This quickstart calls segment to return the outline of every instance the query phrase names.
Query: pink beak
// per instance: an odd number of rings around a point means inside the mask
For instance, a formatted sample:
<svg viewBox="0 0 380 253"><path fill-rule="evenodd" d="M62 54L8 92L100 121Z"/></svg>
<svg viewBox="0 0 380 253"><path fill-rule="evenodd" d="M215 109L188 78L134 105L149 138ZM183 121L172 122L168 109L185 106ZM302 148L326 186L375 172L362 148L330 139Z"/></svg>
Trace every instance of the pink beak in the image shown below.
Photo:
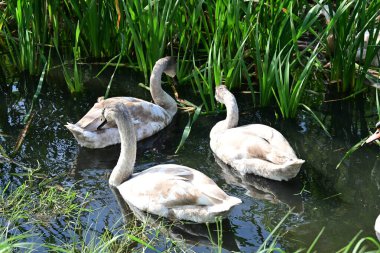
<svg viewBox="0 0 380 253"><path fill-rule="evenodd" d="M375 133L368 138L365 142L365 143L369 143L374 141L378 139L380 139L380 128L378 128Z"/></svg>

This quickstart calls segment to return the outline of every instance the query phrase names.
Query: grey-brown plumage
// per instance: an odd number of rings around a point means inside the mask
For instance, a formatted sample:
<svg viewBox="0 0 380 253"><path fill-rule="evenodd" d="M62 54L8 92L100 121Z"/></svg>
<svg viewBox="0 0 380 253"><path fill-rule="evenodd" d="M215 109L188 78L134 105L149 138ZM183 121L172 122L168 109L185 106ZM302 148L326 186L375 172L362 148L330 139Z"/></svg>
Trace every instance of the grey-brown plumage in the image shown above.
<svg viewBox="0 0 380 253"><path fill-rule="evenodd" d="M120 143L119 133L115 122L109 122L98 129L100 122L102 109L108 106L111 107L118 103L123 103L128 109L133 118L133 122L137 131L137 141L151 136L166 127L172 120L177 111L177 105L174 99L167 94L161 87L161 77L163 72L170 76L174 77L176 73L176 63L174 58L170 57L165 57L157 61L152 71L150 79L150 90L154 103L149 102L133 97L114 97L106 99L100 97L93 107L75 124L67 123L66 127L70 130L80 145L89 148L100 148L115 144Z"/></svg>
<svg viewBox="0 0 380 253"><path fill-rule="evenodd" d="M212 150L218 158L238 171L242 174L251 173L274 180L289 180L297 175L304 160L298 159L294 151L282 134L276 130L268 126L260 124L254 124L237 127L238 119L238 109L235 97L224 85L216 87L215 99L221 103L225 104L227 112L226 119L219 122L213 127L210 133L210 145Z"/></svg>
<svg viewBox="0 0 380 253"><path fill-rule="evenodd" d="M107 121L113 121L117 124L121 140L121 150L118 162L112 172L109 180L109 184L117 188L125 201L131 204L141 210L171 219L188 220L200 223L207 222L215 222L215 217L226 215L230 210L234 206L241 203L240 199L228 195L214 183L215 182L201 172L185 166L173 164L165 164L152 167L140 173L132 174L136 155L136 136L134 128L132 126L132 119L127 107L123 103L119 103L111 107L106 107L104 111L104 116Z"/></svg>

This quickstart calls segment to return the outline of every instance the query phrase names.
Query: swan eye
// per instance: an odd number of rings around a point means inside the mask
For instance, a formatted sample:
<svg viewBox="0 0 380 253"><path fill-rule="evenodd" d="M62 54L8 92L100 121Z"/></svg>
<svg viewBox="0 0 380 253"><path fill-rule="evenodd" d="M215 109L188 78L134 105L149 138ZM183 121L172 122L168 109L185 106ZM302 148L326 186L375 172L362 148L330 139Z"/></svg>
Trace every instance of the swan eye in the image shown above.
<svg viewBox="0 0 380 253"><path fill-rule="evenodd" d="M107 122L107 121L104 114L105 114L105 109L107 108L103 108L102 111L100 119L101 123L97 128L97 130L100 130Z"/></svg>
<svg viewBox="0 0 380 253"><path fill-rule="evenodd" d="M107 125L107 120L103 117L99 120L102 122L97 128L97 130L100 130L106 123Z"/></svg>

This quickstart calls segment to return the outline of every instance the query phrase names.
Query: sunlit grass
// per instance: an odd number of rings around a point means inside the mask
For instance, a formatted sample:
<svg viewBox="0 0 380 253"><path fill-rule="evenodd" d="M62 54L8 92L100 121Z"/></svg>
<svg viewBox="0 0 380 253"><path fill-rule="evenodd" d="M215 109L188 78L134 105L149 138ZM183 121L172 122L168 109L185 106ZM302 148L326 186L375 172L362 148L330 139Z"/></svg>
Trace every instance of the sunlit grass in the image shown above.
<svg viewBox="0 0 380 253"><path fill-rule="evenodd" d="M77 195L77 193L71 189L67 189L58 185L50 185L51 179L45 179L38 183L37 183L33 177L39 176L38 172L33 170L26 174L27 178L20 186L16 186L9 182L5 187L0 194L0 214L2 218L2 227L6 224L16 224L20 221L28 223L36 223L34 222L48 223L57 216L75 217L80 213L88 211L85 207L88 202L88 196L81 197Z"/></svg>
<svg viewBox="0 0 380 253"><path fill-rule="evenodd" d="M276 101L284 117L294 117L294 112L286 113L288 106L292 107L287 101L296 99L302 102L303 91L304 83L308 83L307 74L302 81L302 71L308 67L307 73L321 70L309 63L315 59L317 43L324 42L326 37L332 37L334 42L328 51L319 46L319 51L328 52L331 63L331 81L337 81L341 91L352 93L362 90L367 71L373 59L378 56L379 47L376 43L380 22L375 21L379 14L380 4L376 1L341 1L335 6L329 5L330 20L325 27L316 22L322 5L309 3L308 1L236 1L228 2L217 0L207 2L203 0L189 1L148 1L120 0L98 3L94 0L88 1L42 1L18 0L4 3L0 20L0 36L4 41L1 45L5 45L8 49L14 64L34 75L40 75L44 65L44 58L48 48L53 46L63 65L63 73L69 89L73 93L80 92L84 83L79 66L80 61L90 61L95 58L107 63L110 58L118 57L120 63L123 61L132 66L137 67L143 72L146 82L156 60L165 55L176 55L178 60L178 74L183 85L193 84L194 90L200 95L204 110L208 112L216 110L213 91L215 86L224 83L230 88L247 88L252 92L253 103L262 106L270 106ZM306 48L299 48L297 44L304 36L308 36ZM370 33L367 47L363 39L366 31ZM260 93L259 104L255 99L254 90ZM361 58L359 65L355 65L356 58ZM290 64L286 72L286 59ZM289 76L288 86L284 74ZM68 65L73 65L73 70L69 71ZM298 77L303 85L297 85ZM278 72L279 64L284 68ZM283 80L279 78L282 71Z"/></svg>
<svg viewBox="0 0 380 253"><path fill-rule="evenodd" d="M376 1L350 1L346 0L340 2L336 9L331 5L329 5L328 13L331 19L325 31L329 36L329 40L331 68L331 81L338 81L338 86L340 91L346 93L357 92L363 88L365 76L374 58L378 57L378 53L380 48L376 41L380 31L380 23L375 20L379 16L380 2ZM369 40L365 43L365 34L368 33ZM359 70L354 64L359 61Z"/></svg>
<svg viewBox="0 0 380 253"><path fill-rule="evenodd" d="M148 74L158 59L163 56L166 48L166 44L168 41L169 25L176 21L172 18L176 13L179 1L146 1L128 0L126 1L122 1L123 9L125 16L127 26L128 25L124 31L126 38L131 38L133 43L136 60L140 68L144 74L146 80L148 80Z"/></svg>

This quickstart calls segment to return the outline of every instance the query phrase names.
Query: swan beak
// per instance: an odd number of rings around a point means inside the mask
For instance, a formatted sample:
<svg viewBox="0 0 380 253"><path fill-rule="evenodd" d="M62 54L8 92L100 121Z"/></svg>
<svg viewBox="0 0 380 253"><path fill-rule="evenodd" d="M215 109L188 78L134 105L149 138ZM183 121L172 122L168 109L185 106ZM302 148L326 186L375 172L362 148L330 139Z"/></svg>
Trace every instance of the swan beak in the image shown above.
<svg viewBox="0 0 380 253"><path fill-rule="evenodd" d="M378 139L380 139L380 129L376 129L378 130L366 140L365 143L369 143L374 141Z"/></svg>
<svg viewBox="0 0 380 253"><path fill-rule="evenodd" d="M97 128L97 130L100 130L107 122L107 121L105 118L104 120Z"/></svg>

